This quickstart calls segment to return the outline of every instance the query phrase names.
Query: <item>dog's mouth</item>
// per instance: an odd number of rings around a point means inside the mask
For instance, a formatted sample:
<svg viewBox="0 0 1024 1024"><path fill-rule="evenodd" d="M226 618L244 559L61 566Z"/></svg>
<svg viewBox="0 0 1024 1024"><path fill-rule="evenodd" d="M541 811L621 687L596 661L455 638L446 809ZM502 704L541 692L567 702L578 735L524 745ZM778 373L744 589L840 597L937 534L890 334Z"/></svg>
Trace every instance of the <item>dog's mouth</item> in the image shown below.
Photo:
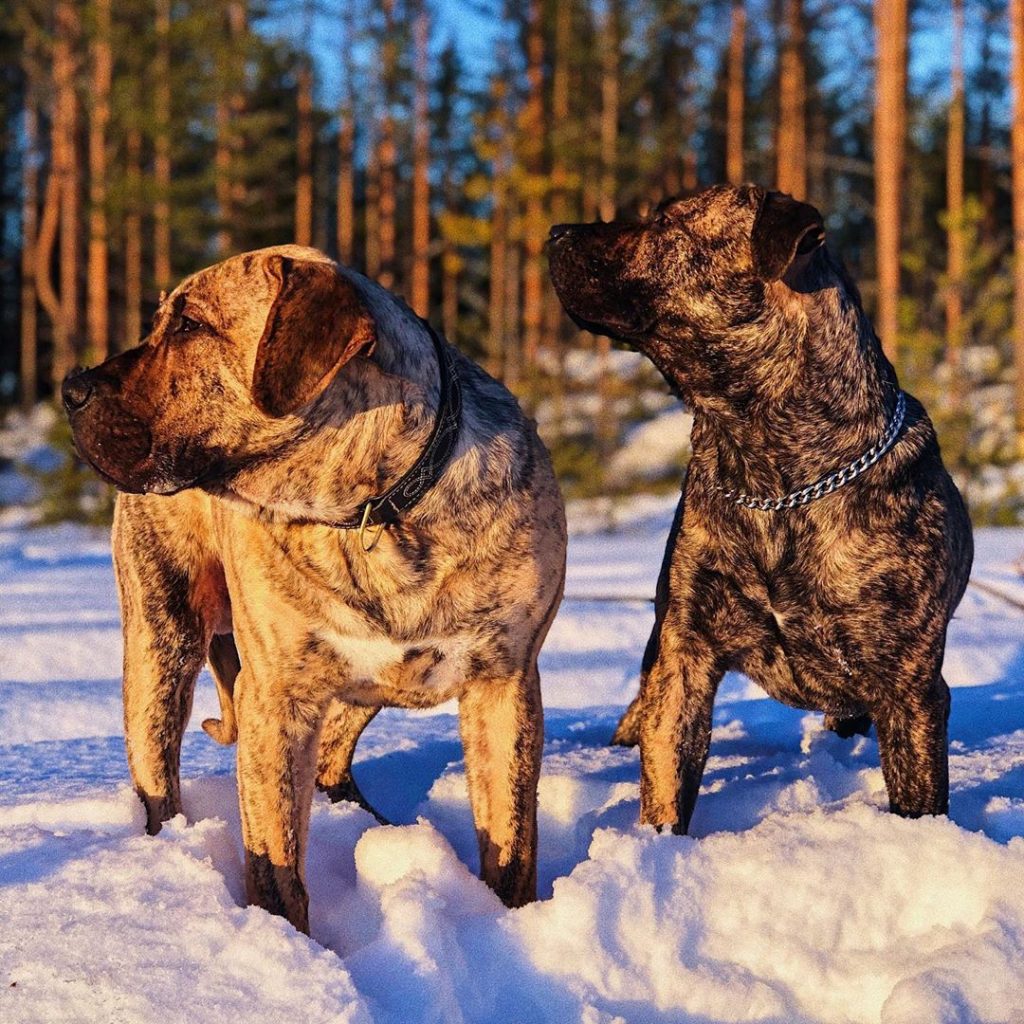
<svg viewBox="0 0 1024 1024"><path fill-rule="evenodd" d="M73 444L75 451L103 480L124 493L169 496L197 486L216 476L221 462L198 449L186 451L185 445L176 453L165 451L155 445L148 425L125 409L115 413L72 417Z"/></svg>
<svg viewBox="0 0 1024 1024"><path fill-rule="evenodd" d="M651 318L640 314L643 303L642 284L630 282L624 275L622 260L627 259L635 244L636 225L596 224L558 225L552 229L548 243L548 260L552 284L567 314L580 329L629 343L635 343L652 329Z"/></svg>
<svg viewBox="0 0 1024 1024"><path fill-rule="evenodd" d="M576 326L583 330L595 335L606 336L614 340L631 344L635 344L638 340L648 333L652 325L650 322L602 321L592 320L581 316L571 310L562 300L567 314Z"/></svg>

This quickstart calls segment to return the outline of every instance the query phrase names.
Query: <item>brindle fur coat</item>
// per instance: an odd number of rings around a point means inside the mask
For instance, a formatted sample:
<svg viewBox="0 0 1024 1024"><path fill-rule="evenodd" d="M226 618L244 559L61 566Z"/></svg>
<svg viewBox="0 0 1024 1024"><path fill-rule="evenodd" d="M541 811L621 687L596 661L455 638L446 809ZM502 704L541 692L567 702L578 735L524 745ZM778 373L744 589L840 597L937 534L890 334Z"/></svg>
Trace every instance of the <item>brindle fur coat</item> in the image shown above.
<svg viewBox="0 0 1024 1024"><path fill-rule="evenodd" d="M186 279L158 308L150 336L138 347L68 379L64 391L78 449L99 472L119 487L112 538L125 635L124 702L128 760L151 834L181 809L178 756L198 671L208 658L219 689L222 717L203 726L219 742L238 742L238 773L249 899L307 929L304 851L314 784L335 797L363 801L350 772L358 735L381 706L429 707L457 697L473 813L480 841L482 876L510 906L534 899L536 874L536 789L543 738L537 655L562 594L566 540L563 508L546 451L511 394L453 349L464 407L458 445L433 488L367 552L371 536L327 525L356 517L368 498L387 489L414 463L432 430L439 398L439 361L428 330L399 300L315 251L288 246L237 256Z"/></svg>
<svg viewBox="0 0 1024 1024"><path fill-rule="evenodd" d="M876 725L891 809L905 816L945 813L948 805L947 738L949 692L940 672L947 626L967 583L973 544L965 506L943 465L932 425L920 403L908 395L905 425L890 452L855 481L808 505L781 511L748 510L722 492L783 496L856 459L882 436L893 414L900 385L862 308L856 288L825 246L822 218L812 206L746 185L715 188L665 204L643 222L557 226L548 245L552 279L567 311L582 327L628 341L648 356L693 411L692 454L656 595L656 623L644 657L640 695L619 726L617 742L641 744L643 822L687 830L709 749L714 696L725 670L742 670L775 698L792 706L826 712L827 725L846 735Z"/></svg>

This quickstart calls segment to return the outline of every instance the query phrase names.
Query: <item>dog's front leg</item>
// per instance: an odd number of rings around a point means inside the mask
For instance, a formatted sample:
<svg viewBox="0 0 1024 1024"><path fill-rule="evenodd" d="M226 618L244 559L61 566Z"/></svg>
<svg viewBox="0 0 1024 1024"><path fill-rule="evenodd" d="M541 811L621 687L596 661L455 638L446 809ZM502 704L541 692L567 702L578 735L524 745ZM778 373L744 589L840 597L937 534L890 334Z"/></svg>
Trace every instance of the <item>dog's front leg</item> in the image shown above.
<svg viewBox="0 0 1024 1024"><path fill-rule="evenodd" d="M535 662L522 675L472 684L460 699L460 719L470 798L480 849L480 876L509 907L521 906L536 899L537 817L537 790L543 742L543 715L538 672Z"/></svg>
<svg viewBox="0 0 1024 1024"><path fill-rule="evenodd" d="M235 689L238 721L238 783L246 861L246 886L248 901L289 920L299 930L308 933L308 898L304 881L304 860L315 773L318 732L323 709L300 692L293 692L286 686L264 685L249 674L248 667L243 667Z"/></svg>
<svg viewBox="0 0 1024 1024"><path fill-rule="evenodd" d="M905 817L948 814L948 771L947 726L950 703L949 688L937 671L933 683L924 694L915 693L912 700L884 706L874 715L878 737L882 767L888 793L891 811Z"/></svg>
<svg viewBox="0 0 1024 1024"><path fill-rule="evenodd" d="M192 599L190 574L184 553L175 548L173 533L153 527L144 508L130 505L121 495L115 515L114 560L120 599L124 640L123 694L126 753L133 784L146 811L146 830L151 836L160 831L161 824L181 812L179 767L182 738L190 716L195 682L205 660L208 631Z"/></svg>
<svg viewBox="0 0 1024 1024"><path fill-rule="evenodd" d="M689 643L674 635L666 639L665 633L657 658L642 682L640 733L641 770L641 823L670 827L677 835L688 831L710 746L713 702L722 673L699 642Z"/></svg>

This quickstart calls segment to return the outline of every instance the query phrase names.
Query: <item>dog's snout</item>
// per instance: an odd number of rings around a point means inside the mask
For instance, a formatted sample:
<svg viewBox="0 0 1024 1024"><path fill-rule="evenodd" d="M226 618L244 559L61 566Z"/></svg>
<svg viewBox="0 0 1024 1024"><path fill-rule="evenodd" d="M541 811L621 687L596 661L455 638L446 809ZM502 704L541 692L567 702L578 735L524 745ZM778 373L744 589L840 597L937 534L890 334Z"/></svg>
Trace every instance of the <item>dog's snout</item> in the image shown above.
<svg viewBox="0 0 1024 1024"><path fill-rule="evenodd" d="M69 413L77 412L86 406L95 393L95 381L89 372L80 369L69 374L62 383L61 393L64 406Z"/></svg>

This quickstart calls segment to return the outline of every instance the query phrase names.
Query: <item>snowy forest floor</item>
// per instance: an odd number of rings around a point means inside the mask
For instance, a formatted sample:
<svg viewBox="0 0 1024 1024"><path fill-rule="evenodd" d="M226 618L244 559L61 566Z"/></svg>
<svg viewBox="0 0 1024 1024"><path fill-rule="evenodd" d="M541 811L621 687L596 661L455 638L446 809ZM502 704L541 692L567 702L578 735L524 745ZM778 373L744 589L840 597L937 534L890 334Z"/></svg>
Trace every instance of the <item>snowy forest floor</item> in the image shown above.
<svg viewBox="0 0 1024 1024"><path fill-rule="evenodd" d="M154 839L142 835L143 811L128 785L121 733L119 623L107 536L71 526L29 530L14 512L0 520L0 1017L5 1022L349 1021L402 1022L825 1022L1024 1021L1024 609L1024 583L1015 565L1024 553L1024 530L978 530L974 578L985 588L970 587L950 631L945 673L954 690L951 720L951 819L907 821L888 816L875 736L845 741L823 731L820 716L783 708L741 676L728 676L718 696L712 750L690 838L638 828L638 754L606 745L619 713L633 694L653 612L650 604L675 497L633 501L629 516L608 530L605 516L574 509L566 599L541 656L547 735L540 792L540 898L538 904L508 912L476 878L476 854L453 708L426 715L386 710L369 726L357 753L356 773L366 795L397 826L384 828L355 806L314 802L308 866L312 939L245 903L232 750L216 746L197 726L218 711L211 680L202 675L182 756L185 812ZM585 602L589 595L636 600Z"/></svg>

